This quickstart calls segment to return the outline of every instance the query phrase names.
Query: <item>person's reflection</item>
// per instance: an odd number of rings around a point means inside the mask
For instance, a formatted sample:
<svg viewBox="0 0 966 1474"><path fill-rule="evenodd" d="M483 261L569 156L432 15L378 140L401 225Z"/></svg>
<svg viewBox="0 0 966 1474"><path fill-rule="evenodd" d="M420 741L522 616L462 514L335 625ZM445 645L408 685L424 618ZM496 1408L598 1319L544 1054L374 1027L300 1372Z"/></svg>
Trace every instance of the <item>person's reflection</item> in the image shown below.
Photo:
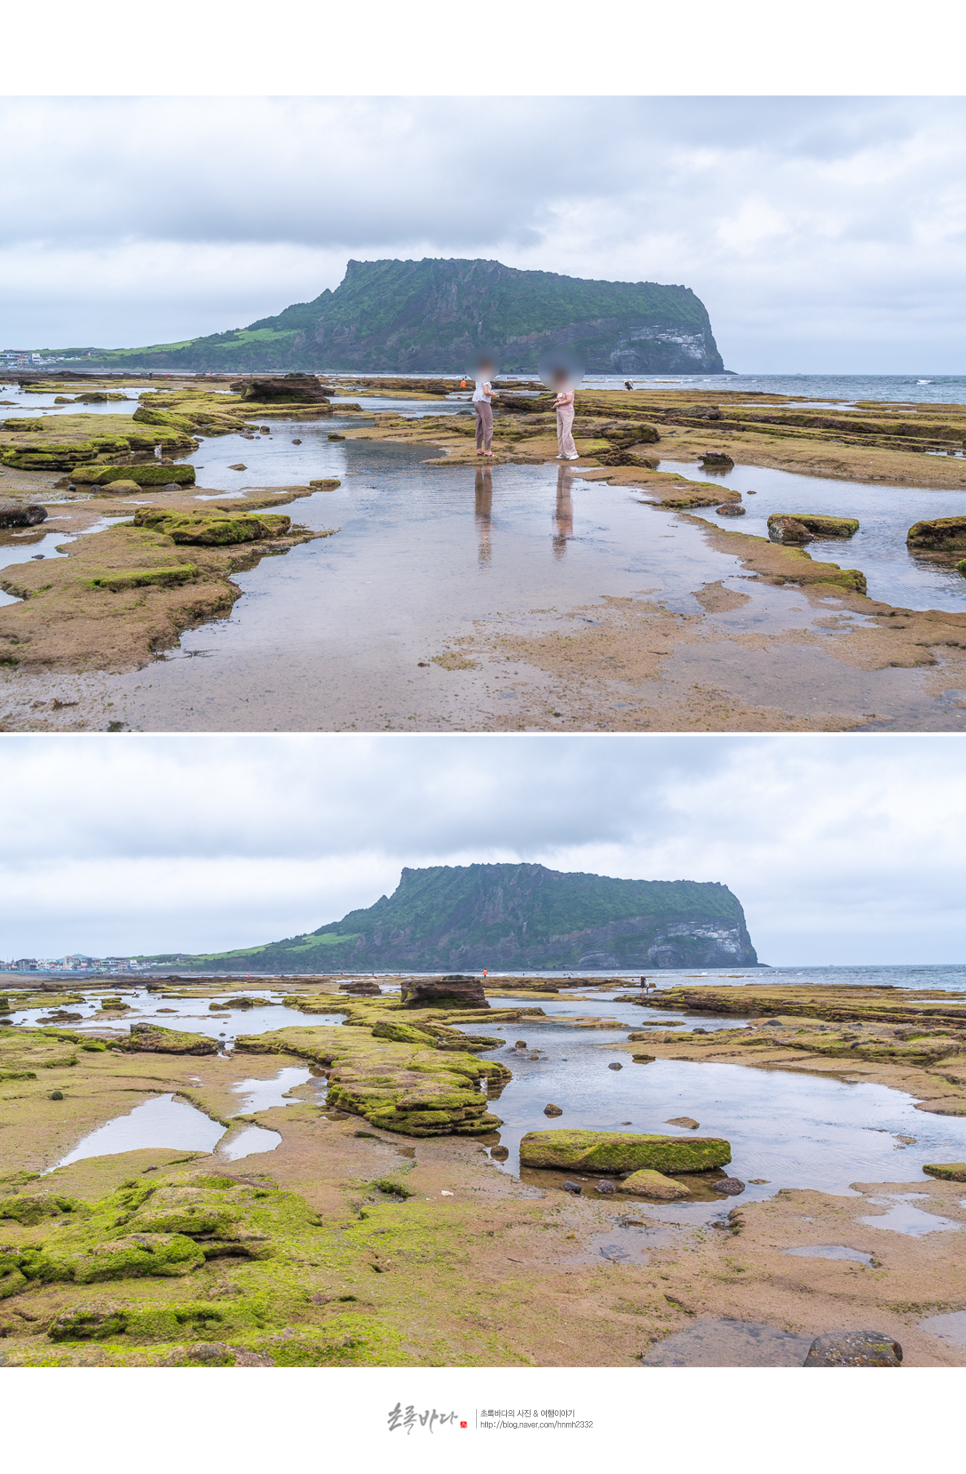
<svg viewBox="0 0 966 1474"><path fill-rule="evenodd" d="M562 464L558 467L556 501L554 516L554 531L552 546L554 556L559 559L565 555L567 540L573 536L572 482L574 473L573 467Z"/></svg>
<svg viewBox="0 0 966 1474"><path fill-rule="evenodd" d="M475 518L478 536L478 559L480 566L488 566L491 556L491 547L490 534L492 507L492 474L489 468L480 467L476 470L475 483Z"/></svg>

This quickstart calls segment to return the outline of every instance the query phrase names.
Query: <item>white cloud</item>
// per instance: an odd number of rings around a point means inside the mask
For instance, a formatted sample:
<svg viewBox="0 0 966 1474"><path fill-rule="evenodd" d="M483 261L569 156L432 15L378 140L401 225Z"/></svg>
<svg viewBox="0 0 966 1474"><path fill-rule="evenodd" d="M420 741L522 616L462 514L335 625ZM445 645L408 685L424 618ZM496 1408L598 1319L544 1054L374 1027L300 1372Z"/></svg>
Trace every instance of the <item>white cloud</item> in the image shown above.
<svg viewBox="0 0 966 1474"><path fill-rule="evenodd" d="M0 198L0 309L13 346L151 343L236 327L339 284L347 257L478 256L591 278L685 282L705 301L728 366L754 371L962 372L966 301L961 265L966 234L966 103L960 98L580 98L559 99L118 98L8 99L0 105Z"/></svg>
<svg viewBox="0 0 966 1474"><path fill-rule="evenodd" d="M774 963L963 961L966 806L962 737L806 736L802 737L437 736L66 737L6 737L0 747L0 781L5 801L5 842L0 861L0 892L4 897L0 956L52 955L76 949L96 955L176 949L220 950L301 933L394 889L401 866L523 860L624 877L723 881L740 897L762 960Z"/></svg>

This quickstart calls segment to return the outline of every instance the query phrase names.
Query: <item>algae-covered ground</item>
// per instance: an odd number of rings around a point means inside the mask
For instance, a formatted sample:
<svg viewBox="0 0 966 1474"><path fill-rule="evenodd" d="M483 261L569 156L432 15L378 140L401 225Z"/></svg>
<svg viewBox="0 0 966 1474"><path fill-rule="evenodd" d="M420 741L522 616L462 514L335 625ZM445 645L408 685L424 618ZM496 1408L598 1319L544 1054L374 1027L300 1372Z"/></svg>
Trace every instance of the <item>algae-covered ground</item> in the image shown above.
<svg viewBox="0 0 966 1474"><path fill-rule="evenodd" d="M256 514L339 484L335 480L304 487L247 488L242 496L219 502L217 494L195 485L195 469L172 460L198 449L198 437L253 432L252 415L312 418L333 413L328 405L277 402L255 405L196 384L182 383L143 392L133 417L87 413L6 419L0 426L0 502L14 506L40 503L48 515L27 540L55 531L69 538L59 549L66 557L31 560L0 569L0 589L23 602L0 607L0 664L19 671L116 671L140 667L175 644L185 629L226 614L241 595L230 574L320 534L298 526L288 515Z"/></svg>
<svg viewBox="0 0 966 1474"><path fill-rule="evenodd" d="M966 1259L950 1250L951 1231L912 1237L877 1227L884 1194L918 1193L918 1203L953 1227L966 1224L961 1181L939 1176L909 1184L855 1183L852 1197L794 1188L687 1223L658 1217L646 1197L648 1169L635 1196L562 1192L557 1173L528 1170L526 1182L498 1169L492 1156L500 1100L487 1100L510 1071L490 1054L493 1026L540 1016L539 1004L483 1010L403 1009L397 997L356 998L340 994L335 980L303 980L284 1003L305 1013L341 1013L343 1026L298 1026L239 1038L232 1055L208 1037L151 1025L127 1030L124 998L99 989L101 1009L91 1030L36 1022L0 1028L0 1364L14 1366L634 1365L655 1343L703 1318L737 1318L808 1336L874 1325L902 1342L906 1365L965 1365L966 1352L919 1327L922 1319L966 1304ZM266 1126L282 1137L278 1149L233 1160L220 1144L210 1153L145 1148L56 1165L86 1134L151 1099L171 1093L226 1127L225 1142L246 1125ZM898 1064L873 1055L849 1059L850 1075L935 1088L941 1059L920 1046L915 1060ZM290 1091L285 1104L239 1114L238 1080L272 1081L284 1064L307 1066L313 1077ZM909 1000L918 1038L950 1041L959 1013L917 994ZM7 1012L68 1013L86 993L33 991L9 996ZM223 1003L224 981L166 982L165 1007L188 995ZM864 1262L788 1256L788 1249L847 1243ZM670 1167L684 1184L707 1149L697 1133L673 1138L694 1160ZM853 989L856 1019L880 1027L870 989ZM791 1032L792 990L785 989L779 1018L781 1041ZM230 987L254 1003L267 984L263 979ZM747 1048L741 1063L769 1068L771 1055ZM800 1067L822 1069L832 1060L802 1053ZM815 1012L794 1014L795 1027L816 1026ZM624 1164L608 1159L593 1169L611 1175ZM715 1036L723 1056L732 1046L726 1029ZM701 1049L700 1035L666 1047ZM769 1041L787 1068L784 1042Z"/></svg>

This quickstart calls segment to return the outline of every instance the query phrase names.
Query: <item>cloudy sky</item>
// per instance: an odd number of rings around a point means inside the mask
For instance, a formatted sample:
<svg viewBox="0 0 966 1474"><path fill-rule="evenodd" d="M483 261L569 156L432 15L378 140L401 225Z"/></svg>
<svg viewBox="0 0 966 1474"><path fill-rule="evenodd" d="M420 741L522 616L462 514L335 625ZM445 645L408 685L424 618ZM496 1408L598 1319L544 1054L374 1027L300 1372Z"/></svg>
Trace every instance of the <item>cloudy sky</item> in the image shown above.
<svg viewBox="0 0 966 1474"><path fill-rule="evenodd" d="M727 367L744 372L966 373L966 130L963 98L400 98L7 98L0 105L0 317L4 347L133 346L231 329L339 285L347 258L483 256L514 265L594 278L688 284L706 303Z"/></svg>
<svg viewBox="0 0 966 1474"><path fill-rule="evenodd" d="M10 736L0 742L5 842L0 853L0 956L116 955L171 950L221 950L302 933L392 891L404 866L521 860L627 878L715 880L728 884L743 903L759 956L769 964L964 962L966 797L961 738L869 736L688 737L670 736L300 736Z"/></svg>

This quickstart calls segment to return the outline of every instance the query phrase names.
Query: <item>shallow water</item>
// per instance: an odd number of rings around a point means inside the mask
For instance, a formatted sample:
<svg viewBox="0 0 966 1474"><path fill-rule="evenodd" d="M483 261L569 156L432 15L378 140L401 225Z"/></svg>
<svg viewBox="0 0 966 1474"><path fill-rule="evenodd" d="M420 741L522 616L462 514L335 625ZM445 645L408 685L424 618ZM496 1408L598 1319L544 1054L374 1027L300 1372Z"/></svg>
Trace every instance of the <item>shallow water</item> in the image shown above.
<svg viewBox="0 0 966 1474"><path fill-rule="evenodd" d="M29 529L0 529L0 571L8 567L41 558L48 560L68 556L58 550L63 545L73 542L78 537L104 530L122 518L105 516L81 532L70 534L63 530L58 531L54 524L59 520L54 510L44 523ZM0 605L21 602L18 598L0 589Z"/></svg>
<svg viewBox="0 0 966 1474"><path fill-rule="evenodd" d="M905 608L966 610L966 579L952 566L911 554L906 545L906 533L915 521L966 515L966 491L876 485L800 475L773 469L737 465L725 474L713 474L714 481L741 491L746 514L741 520L717 518L712 509L702 509L695 514L726 528L767 538L767 517L776 513L808 513L857 517L861 527L851 539L823 538L805 545L812 559L860 569L866 575L870 597ZM659 468L705 482L713 478L707 469L697 464L662 461ZM754 498L745 494L755 489Z"/></svg>
<svg viewBox="0 0 966 1474"><path fill-rule="evenodd" d="M685 1329L660 1341L640 1359L642 1366L683 1367L745 1367L802 1366L812 1343L812 1337L792 1334L766 1324L746 1321L699 1319Z"/></svg>
<svg viewBox="0 0 966 1474"><path fill-rule="evenodd" d="M279 1133L259 1126L248 1126L235 1135L230 1135L218 1149L218 1154L227 1160L234 1161L256 1154L275 1150L281 1144L282 1138Z"/></svg>
<svg viewBox="0 0 966 1474"><path fill-rule="evenodd" d="M698 1135L725 1137L733 1146L729 1172L749 1185L740 1201L768 1198L781 1188L809 1188L850 1195L854 1181L903 1182L921 1180L923 1163L960 1159L966 1150L966 1119L916 1112L913 1096L883 1086L784 1069L664 1059L647 1064L632 1063L633 1045L626 1045L626 1030L587 1030L568 1027L559 1014L555 1018L526 1020L504 1027L511 1042L520 1037L543 1057L531 1061L504 1046L484 1056L509 1062L514 1076L494 1099L491 1109L502 1120L499 1143L511 1153L500 1169L519 1175L519 1141L526 1131L565 1128L630 1131L689 1137L691 1131L666 1124L670 1118L686 1115L700 1121ZM707 1202L685 1203L648 1208L648 1214L670 1220L707 1219ZM607 1017L614 1006L597 1002L578 1005L581 1012ZM550 1119L543 1114L548 1102L563 1108L564 1115ZM523 1178L534 1183L548 1179L538 1171L523 1169ZM899 1137L915 1137L915 1143L903 1146ZM607 1068L614 1061L624 1065L620 1072ZM725 1210L740 1199L721 1200ZM638 1016L645 1011L624 1005Z"/></svg>
<svg viewBox="0 0 966 1474"><path fill-rule="evenodd" d="M129 1008L122 1014L101 1016L99 999L93 992L86 994L84 1003L66 1005L65 1011L83 1014L82 1020L64 1026L79 1030L117 1028L127 1032L132 1023L151 1022L161 1027L192 1032L222 1041L223 1048L230 1046L239 1035L264 1033L284 1027L303 1025L336 1025L342 1023L344 1015L335 1013L305 1014L273 1000L274 990L265 989L270 1005L260 1008L235 1008L225 1012L212 1012L208 1005L214 1001L224 1001L233 995L227 991L221 995L192 998L168 998L142 988L127 992L122 985L117 991ZM10 1015L14 1023L38 1023L37 1011L20 1009ZM84 991L84 985L65 979L65 989ZM107 986L100 984L95 991L98 996L108 994Z"/></svg>
<svg viewBox="0 0 966 1474"><path fill-rule="evenodd" d="M915 1199L919 1198L928 1201L928 1194L907 1194L869 1199L875 1204L883 1206L887 1211L879 1215L863 1216L860 1221L874 1227L917 1237L940 1231L957 1231L963 1226L958 1222L921 1209L915 1206Z"/></svg>
<svg viewBox="0 0 966 1474"><path fill-rule="evenodd" d="M869 1266L873 1266L873 1256L867 1253L840 1245L822 1245L792 1248L781 1251L786 1254L799 1257L824 1259L838 1261L854 1261Z"/></svg>
<svg viewBox="0 0 966 1474"><path fill-rule="evenodd" d="M153 730L297 730L420 726L428 710L447 711L459 679L429 662L460 638L475 635L475 620L513 618L515 628L540 628L547 614L600 602L602 596L652 595L673 611L701 613L693 592L707 582L745 577L736 558L710 549L701 529L642 503L638 490L578 481L570 467L501 465L486 471L475 466L423 467L433 449L364 441L328 442L332 421L276 426L270 439L247 442L236 436L207 441L196 458L202 488L303 485L310 480L337 477L343 485L285 507L297 522L315 529L339 528L338 535L306 543L233 578L245 595L226 618L186 633L168 658L110 684L129 724ZM802 623L802 604L784 591L773 591L790 625ZM521 699L508 678L487 699L495 710ZM227 469L235 461L247 466L243 473Z"/></svg>
<svg viewBox="0 0 966 1474"><path fill-rule="evenodd" d="M961 1348L966 1348L966 1309L953 1312L934 1315L920 1320L919 1327Z"/></svg>
<svg viewBox="0 0 966 1474"><path fill-rule="evenodd" d="M167 1148L211 1152L225 1133L225 1128L185 1100L178 1099L172 1094L165 1094L139 1105L126 1115L116 1118L82 1139L56 1166L64 1166L81 1159L112 1155L149 1148Z"/></svg>
<svg viewBox="0 0 966 1474"><path fill-rule="evenodd" d="M298 1098L288 1094L297 1087L307 1083L313 1078L311 1070L295 1067L285 1067L273 1078L268 1080L251 1078L243 1080L232 1086L232 1092L242 1095L239 1111L234 1114L249 1114L275 1107L285 1107L298 1104Z"/></svg>

